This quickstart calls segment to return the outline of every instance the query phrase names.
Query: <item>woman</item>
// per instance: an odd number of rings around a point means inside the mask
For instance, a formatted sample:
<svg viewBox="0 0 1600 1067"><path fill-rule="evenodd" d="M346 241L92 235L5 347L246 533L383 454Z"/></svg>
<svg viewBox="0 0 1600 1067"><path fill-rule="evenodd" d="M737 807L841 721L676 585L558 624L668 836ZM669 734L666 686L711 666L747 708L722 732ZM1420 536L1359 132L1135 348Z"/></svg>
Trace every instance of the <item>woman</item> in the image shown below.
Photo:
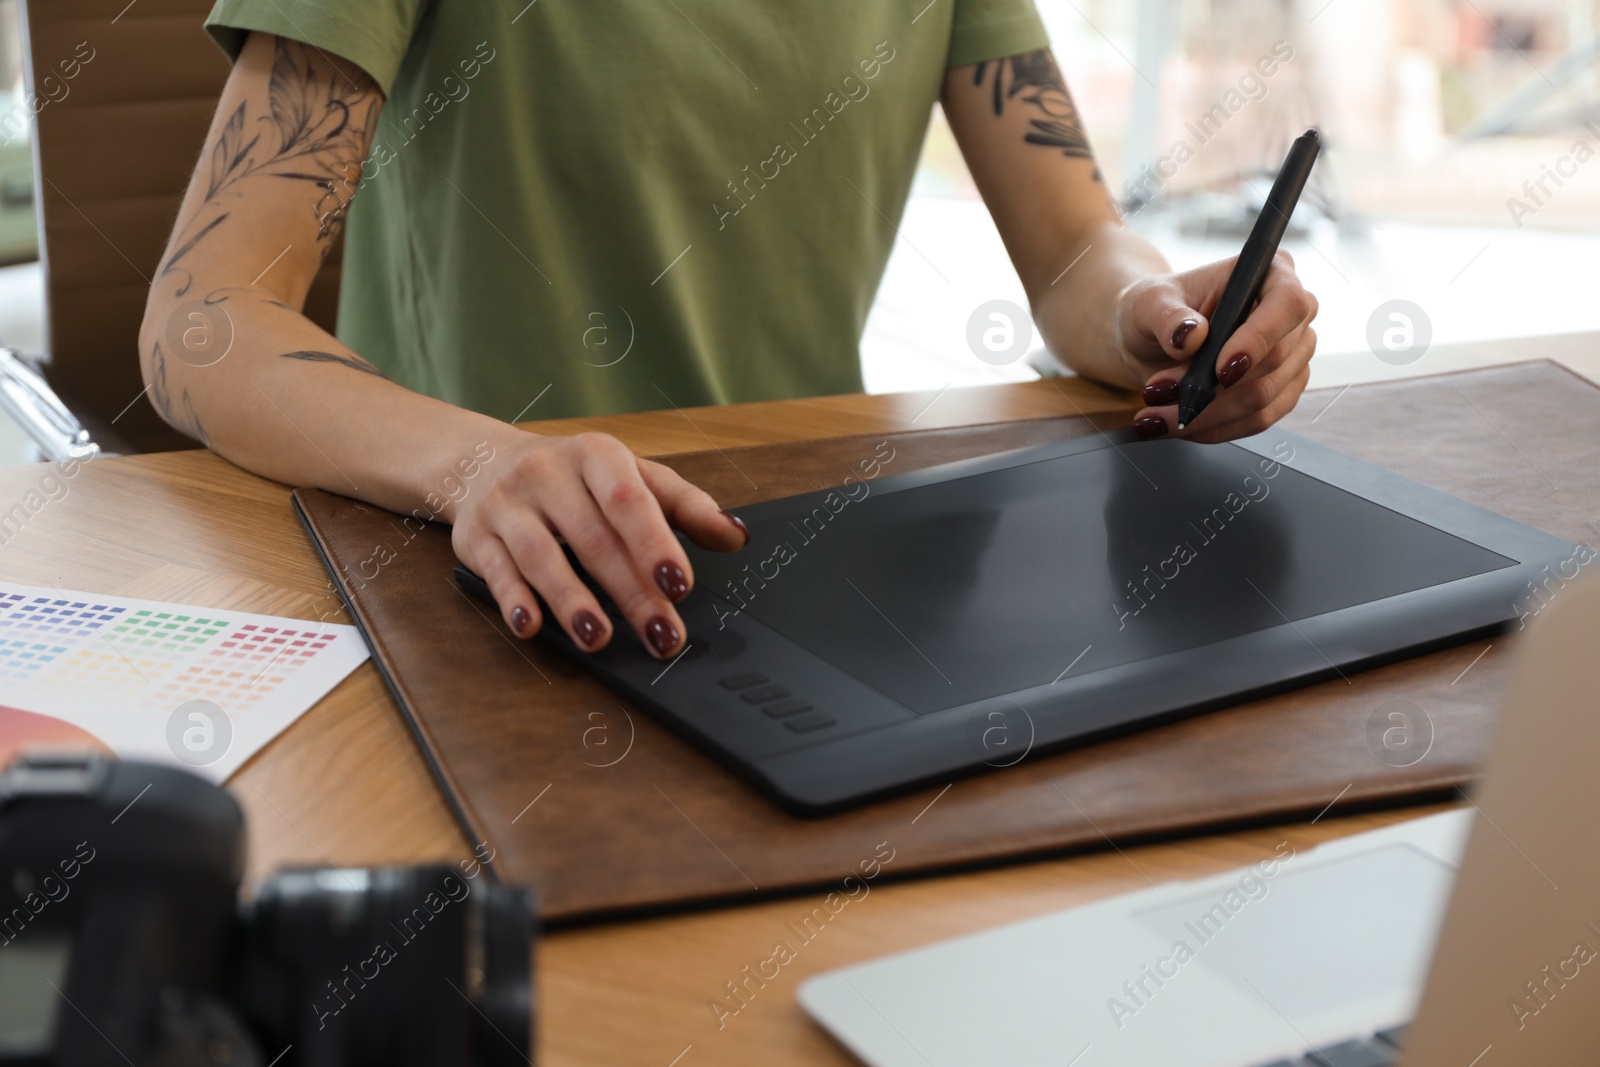
<svg viewBox="0 0 1600 1067"><path fill-rule="evenodd" d="M1078 372L1145 393L1134 427L1144 437L1175 430L1176 381L1202 341L1229 262L1174 275L1154 249L1120 223L1031 0L816 0L803 4L719 4L706 0L380 0L220 0L207 25L236 61L149 300L139 348L151 400L167 420L241 466L291 484L314 485L450 523L458 557L485 578L514 632L529 637L543 622L533 589L579 646L594 651L612 639L609 620L561 552L563 538L655 655L670 659L687 637L675 608L694 580L672 527L709 549L738 550L748 533L707 495L608 436L541 437L512 427L513 420L859 391L858 339L896 233L933 102L940 102L1027 290L1043 338ZM1316 305L1280 255L1256 309L1218 360L1223 393L1181 436L1207 443L1257 433L1292 409L1307 381ZM349 214L338 339L299 313L310 283Z"/></svg>

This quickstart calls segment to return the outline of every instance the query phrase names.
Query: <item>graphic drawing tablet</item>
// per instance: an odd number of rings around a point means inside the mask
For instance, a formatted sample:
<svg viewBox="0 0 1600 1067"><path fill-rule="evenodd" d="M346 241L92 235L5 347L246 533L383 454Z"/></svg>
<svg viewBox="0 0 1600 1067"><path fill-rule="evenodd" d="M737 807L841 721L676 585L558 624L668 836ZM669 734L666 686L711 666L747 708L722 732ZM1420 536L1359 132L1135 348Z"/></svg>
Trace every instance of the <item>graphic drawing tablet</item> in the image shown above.
<svg viewBox="0 0 1600 1067"><path fill-rule="evenodd" d="M686 545L697 584L679 607L692 642L671 666L649 657L623 621L602 653L583 654L554 626L541 631L604 682L685 733L793 811L817 813L959 773L1007 767L1041 752L1236 703L1503 629L1536 606L1531 588L1575 546L1284 431L1273 430L1237 443L1207 446L1176 440L1138 442L1126 430L899 474L851 479L837 488L741 508L752 541L728 556ZM860 469L892 470L892 436Z"/></svg>

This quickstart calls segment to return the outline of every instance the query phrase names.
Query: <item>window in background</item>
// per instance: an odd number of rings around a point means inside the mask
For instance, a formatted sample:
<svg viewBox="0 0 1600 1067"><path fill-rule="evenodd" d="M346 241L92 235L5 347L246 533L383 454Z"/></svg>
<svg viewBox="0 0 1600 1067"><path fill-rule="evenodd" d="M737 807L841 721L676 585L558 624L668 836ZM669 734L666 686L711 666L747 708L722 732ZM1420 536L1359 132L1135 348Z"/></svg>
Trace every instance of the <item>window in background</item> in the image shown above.
<svg viewBox="0 0 1600 1067"><path fill-rule="evenodd" d="M22 83L19 0L0 0L0 344L35 352L41 348L42 302L38 256L37 224L33 204L33 177L31 151L31 113ZM38 460L38 447L8 415L0 411L0 465Z"/></svg>
<svg viewBox="0 0 1600 1067"><path fill-rule="evenodd" d="M1382 337L1387 303L1404 299L1416 308L1410 329L1441 343L1600 329L1600 303L1592 300L1588 276L1600 247L1600 3L1595 0L1036 0L1104 171L1132 226L1153 239L1179 270L1235 254L1292 137L1311 124L1322 129L1326 146L1286 246L1321 305L1313 384L1435 371L1459 353L1379 360L1367 337L1376 315ZM986 300L1026 301L943 119L936 111L900 242L863 342L864 368L871 390L928 388L1032 377L1026 362L992 367L967 345L967 318Z"/></svg>
<svg viewBox="0 0 1600 1067"><path fill-rule="evenodd" d="M33 207L33 177L31 153L32 107L23 86L18 0L0 0L0 266L37 259L38 250L36 222Z"/></svg>
<svg viewBox="0 0 1600 1067"><path fill-rule="evenodd" d="M1178 269L1233 255L1291 137L1308 124L1323 128L1326 147L1287 246L1321 305L1313 383L1438 369L1442 355L1396 366L1375 359L1367 335L1375 314L1392 299L1415 304L1434 343L1600 329L1600 305L1589 293L1588 274L1600 245L1600 0L1036 0L1112 190L1135 228L1152 237ZM977 307L993 299L1027 302L940 112L935 109L911 204L862 344L868 389L886 391L1031 378L1027 360L997 366L978 359L968 344L968 321ZM0 0L0 265L36 260L28 97L22 84L17 0ZM39 267L0 268L0 343L39 347Z"/></svg>

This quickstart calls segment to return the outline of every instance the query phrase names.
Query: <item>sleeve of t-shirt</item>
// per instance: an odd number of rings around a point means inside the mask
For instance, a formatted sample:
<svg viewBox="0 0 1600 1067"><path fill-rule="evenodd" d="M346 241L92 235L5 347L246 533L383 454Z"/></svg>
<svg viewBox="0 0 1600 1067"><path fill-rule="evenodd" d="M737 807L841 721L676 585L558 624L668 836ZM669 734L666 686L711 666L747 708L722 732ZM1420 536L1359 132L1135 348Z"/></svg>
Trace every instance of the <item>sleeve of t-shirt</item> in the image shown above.
<svg viewBox="0 0 1600 1067"><path fill-rule="evenodd" d="M218 0L206 22L207 30L232 60L237 58L250 31L259 31L297 40L355 63L368 73L388 96L427 0Z"/></svg>
<svg viewBox="0 0 1600 1067"><path fill-rule="evenodd" d="M1049 37L1032 0L948 0L955 5L947 65L954 67L1035 51L1049 46Z"/></svg>

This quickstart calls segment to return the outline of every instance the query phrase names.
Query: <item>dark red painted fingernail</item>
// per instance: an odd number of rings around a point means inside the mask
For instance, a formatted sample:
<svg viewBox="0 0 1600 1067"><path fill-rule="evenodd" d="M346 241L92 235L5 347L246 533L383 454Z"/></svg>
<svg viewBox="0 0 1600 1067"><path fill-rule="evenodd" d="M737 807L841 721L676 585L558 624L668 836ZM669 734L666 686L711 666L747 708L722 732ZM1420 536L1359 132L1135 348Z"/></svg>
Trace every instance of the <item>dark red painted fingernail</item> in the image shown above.
<svg viewBox="0 0 1600 1067"><path fill-rule="evenodd" d="M650 620L645 627L647 639L658 655L664 657L670 655L677 647L681 640L681 635L677 629L663 617L659 616Z"/></svg>
<svg viewBox="0 0 1600 1067"><path fill-rule="evenodd" d="M1238 353L1229 359L1217 373L1218 382L1225 388L1231 387L1244 377L1248 371L1251 364L1250 357L1243 353Z"/></svg>
<svg viewBox="0 0 1600 1067"><path fill-rule="evenodd" d="M1197 320L1189 318L1182 321L1174 331L1171 338L1172 345L1179 350L1183 348L1188 337L1199 324Z"/></svg>
<svg viewBox="0 0 1600 1067"><path fill-rule="evenodd" d="M1176 379L1148 383L1143 389L1143 400L1146 406L1155 407L1168 406L1177 403L1179 394L1180 384Z"/></svg>
<svg viewBox="0 0 1600 1067"><path fill-rule="evenodd" d="M1166 420L1157 414L1136 419L1132 425L1136 436L1142 439L1150 439L1168 434L1168 426Z"/></svg>
<svg viewBox="0 0 1600 1067"><path fill-rule="evenodd" d="M572 617L571 624L572 630L577 637L580 644L585 648L592 648L598 643L603 633L603 627L597 618L590 612L586 610L579 610Z"/></svg>
<svg viewBox="0 0 1600 1067"><path fill-rule="evenodd" d="M511 614L511 621L514 632L521 636L525 634L530 622L529 612L523 607L519 606L514 608Z"/></svg>
<svg viewBox="0 0 1600 1067"><path fill-rule="evenodd" d="M658 565L654 572L657 585L669 600L678 601L689 593L688 579L682 568L673 562L667 561Z"/></svg>
<svg viewBox="0 0 1600 1067"><path fill-rule="evenodd" d="M736 515L724 509L723 513L735 527L740 531L744 538L744 542L747 546L751 538L750 532L743 520Z"/></svg>

